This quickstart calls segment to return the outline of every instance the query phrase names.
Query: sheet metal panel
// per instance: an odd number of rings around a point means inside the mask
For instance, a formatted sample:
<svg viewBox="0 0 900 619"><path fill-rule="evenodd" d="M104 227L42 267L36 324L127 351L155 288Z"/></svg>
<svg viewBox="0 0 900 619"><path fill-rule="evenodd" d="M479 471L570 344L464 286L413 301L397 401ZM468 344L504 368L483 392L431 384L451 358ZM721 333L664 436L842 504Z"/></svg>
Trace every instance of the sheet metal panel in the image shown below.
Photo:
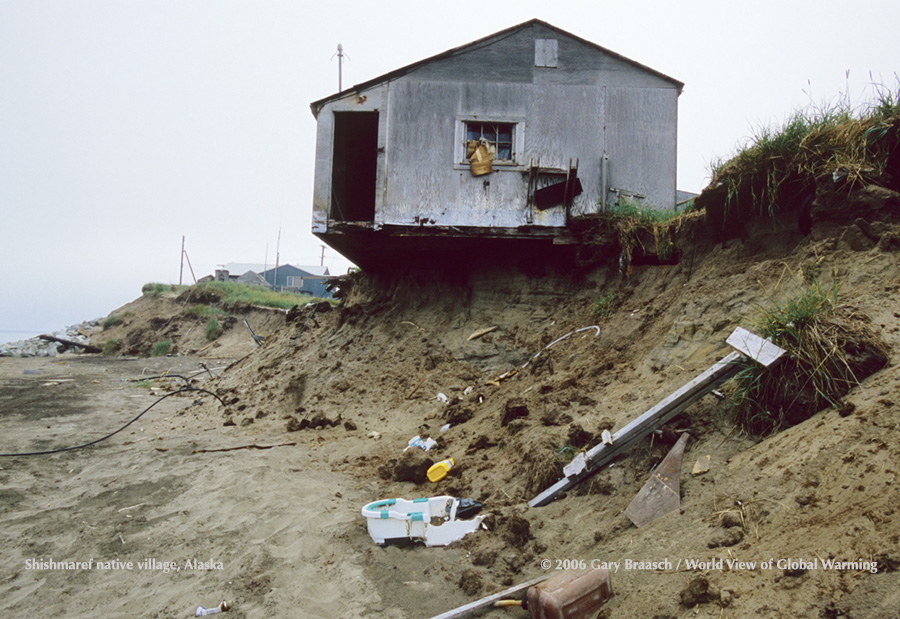
<svg viewBox="0 0 900 619"><path fill-rule="evenodd" d="M635 88L609 87L608 92L607 121L606 131L609 160L609 185L616 188L625 189L644 195L646 204L661 208L671 208L675 205L677 138L677 90L670 88Z"/></svg>

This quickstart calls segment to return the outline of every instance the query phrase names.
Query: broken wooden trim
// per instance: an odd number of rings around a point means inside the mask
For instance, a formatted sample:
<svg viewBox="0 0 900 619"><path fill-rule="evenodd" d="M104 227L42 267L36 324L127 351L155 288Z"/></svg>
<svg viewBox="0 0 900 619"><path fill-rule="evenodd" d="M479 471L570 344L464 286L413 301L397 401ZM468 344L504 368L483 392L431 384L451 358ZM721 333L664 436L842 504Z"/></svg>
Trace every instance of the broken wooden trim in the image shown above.
<svg viewBox="0 0 900 619"><path fill-rule="evenodd" d="M564 469L565 477L529 501L529 506L536 507L543 506L554 500L559 493L567 490L595 472L602 466L625 451L633 444L642 439L655 429L683 411L702 397L739 372L742 367L740 360L744 357L738 352L733 352L672 394L662 400L613 435L613 445L601 443L587 452L580 452Z"/></svg>
<svg viewBox="0 0 900 619"><path fill-rule="evenodd" d="M516 594L549 578L552 574L547 574L537 578L524 582L494 594L482 598L478 600L457 608L432 617L431 619L456 619L474 614L477 611L491 606L496 602L500 600L507 599L511 596Z"/></svg>
<svg viewBox="0 0 900 619"><path fill-rule="evenodd" d="M566 476L528 502L531 507L543 506L555 499L559 493L565 491L596 472L602 466L622 453L635 443L734 376L752 359L768 367L787 352L774 344L738 327L725 342L738 349L727 356L629 423L613 435L611 444L603 442L586 452L579 452L563 470Z"/></svg>
<svg viewBox="0 0 900 619"><path fill-rule="evenodd" d="M786 351L768 340L758 336L747 330L741 327L737 327L727 339L726 342L733 348L764 366L769 367L784 355Z"/></svg>

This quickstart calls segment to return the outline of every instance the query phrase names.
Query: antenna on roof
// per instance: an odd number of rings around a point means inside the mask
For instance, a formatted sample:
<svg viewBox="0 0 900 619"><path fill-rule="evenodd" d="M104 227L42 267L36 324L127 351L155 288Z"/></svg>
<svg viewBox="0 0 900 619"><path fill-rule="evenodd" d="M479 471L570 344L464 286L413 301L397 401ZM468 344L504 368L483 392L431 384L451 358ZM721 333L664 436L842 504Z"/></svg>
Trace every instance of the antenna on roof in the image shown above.
<svg viewBox="0 0 900 619"><path fill-rule="evenodd" d="M345 54L344 55L342 44L338 43L337 48L337 52L332 56L332 60L336 55L338 58L339 68L339 72L338 79L339 84L338 92L342 92L342 65ZM349 60L349 56L346 56L348 60Z"/></svg>

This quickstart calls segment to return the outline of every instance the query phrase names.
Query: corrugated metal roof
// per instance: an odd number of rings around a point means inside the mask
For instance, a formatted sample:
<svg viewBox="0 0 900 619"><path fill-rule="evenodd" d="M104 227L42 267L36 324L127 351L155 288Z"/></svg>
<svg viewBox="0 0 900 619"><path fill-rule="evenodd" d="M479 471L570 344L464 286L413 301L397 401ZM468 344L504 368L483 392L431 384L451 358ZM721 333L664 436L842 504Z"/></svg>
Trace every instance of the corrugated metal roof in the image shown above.
<svg viewBox="0 0 900 619"><path fill-rule="evenodd" d="M280 270L288 268L297 270L309 275L320 277L329 276L330 274L327 266L321 266L317 265L313 266L297 266L285 263L278 266L277 268ZM260 275L264 275L268 272L274 272L276 267L273 264L267 271L260 271Z"/></svg>
<svg viewBox="0 0 900 619"><path fill-rule="evenodd" d="M351 92L358 92L378 84L407 74L426 64L468 51L472 48L495 39L507 36L525 28L539 25L557 32L562 35L594 48L604 53L619 59L671 83L677 86L679 94L685 84L680 81L592 42L538 19L530 20L463 45L413 63L359 84L311 103L310 107L315 118L323 106L330 101L338 99Z"/></svg>
<svg viewBox="0 0 900 619"><path fill-rule="evenodd" d="M267 271L274 271L275 267L274 263L267 265L256 263L229 263L224 265L224 269L228 271L230 275L237 276L242 275L250 271L261 275ZM313 276L329 276L330 274L327 266L311 265L313 266L297 266L286 263L278 266L279 269L287 267L295 268Z"/></svg>
<svg viewBox="0 0 900 619"><path fill-rule="evenodd" d="M252 271L256 273L260 273L266 270L267 266L263 264L251 263L229 263L224 265L224 269L229 271L230 275L241 275L249 271ZM269 266L274 266L274 264Z"/></svg>

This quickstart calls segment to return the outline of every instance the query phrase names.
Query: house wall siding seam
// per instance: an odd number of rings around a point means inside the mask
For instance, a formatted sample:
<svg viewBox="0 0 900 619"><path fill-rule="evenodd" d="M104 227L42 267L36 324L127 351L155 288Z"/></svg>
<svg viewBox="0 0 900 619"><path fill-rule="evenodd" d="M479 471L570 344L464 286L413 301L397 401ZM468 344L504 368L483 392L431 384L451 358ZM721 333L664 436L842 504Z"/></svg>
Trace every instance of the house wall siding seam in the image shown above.
<svg viewBox="0 0 900 619"><path fill-rule="evenodd" d="M574 215L597 212L601 198L601 170L604 154L610 158L607 186L642 194L649 205L667 208L675 203L678 85L618 57L539 25L493 40L459 54L434 61L404 75L325 103L318 116L313 211L313 233L325 233L330 215L334 127L333 114L339 111L379 111L379 125L374 225L418 225L516 227L524 225L565 226L567 217L562 206L534 212L530 221L526 208L526 178L521 172L495 165L495 173L476 178L454 157L460 117L489 120L520 119L525 141L517 159L524 166L539 159L542 167L564 168L577 160L583 191L569 208ZM558 67L534 67L534 38L558 39Z"/></svg>

